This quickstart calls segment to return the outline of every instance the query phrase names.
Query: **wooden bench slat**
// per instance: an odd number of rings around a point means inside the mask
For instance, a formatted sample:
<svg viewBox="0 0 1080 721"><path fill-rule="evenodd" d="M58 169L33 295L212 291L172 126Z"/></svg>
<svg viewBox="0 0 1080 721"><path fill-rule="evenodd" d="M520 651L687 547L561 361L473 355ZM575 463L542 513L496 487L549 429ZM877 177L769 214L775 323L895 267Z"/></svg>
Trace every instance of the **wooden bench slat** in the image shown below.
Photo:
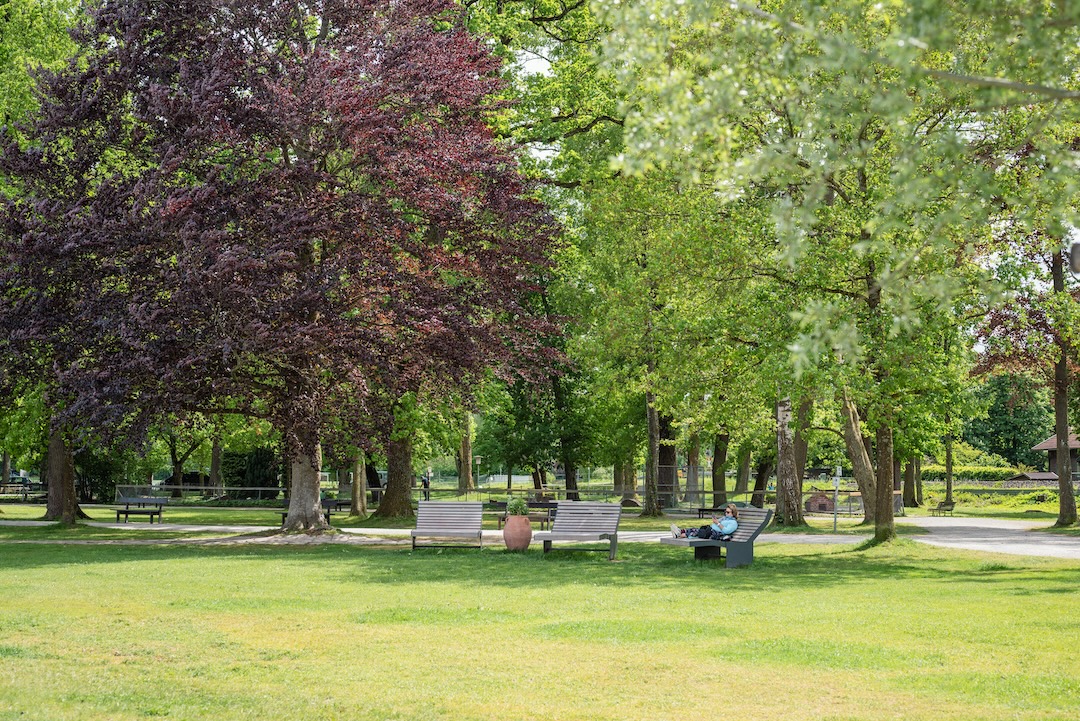
<svg viewBox="0 0 1080 721"><path fill-rule="evenodd" d="M426 501L422 500L418 502L416 528L411 531L412 547L417 548L417 538L452 538L464 540L476 540L481 548L483 543L482 528L483 502L439 501Z"/></svg>
<svg viewBox="0 0 1080 721"><path fill-rule="evenodd" d="M614 560L617 548L617 530L621 515L621 508L618 504L576 501L558 501L555 516L549 531L541 531L534 534L534 538L543 542L544 553L550 552L553 541L585 542L594 541L609 541L609 559Z"/></svg>

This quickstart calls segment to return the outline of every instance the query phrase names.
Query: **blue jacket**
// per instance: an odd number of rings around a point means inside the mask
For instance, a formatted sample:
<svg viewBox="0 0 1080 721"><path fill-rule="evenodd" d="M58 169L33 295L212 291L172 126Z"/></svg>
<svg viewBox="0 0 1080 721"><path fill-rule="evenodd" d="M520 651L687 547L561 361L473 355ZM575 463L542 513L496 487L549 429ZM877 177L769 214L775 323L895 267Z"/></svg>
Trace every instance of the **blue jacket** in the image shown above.
<svg viewBox="0 0 1080 721"><path fill-rule="evenodd" d="M715 523L710 524L713 530L723 535L732 535L737 528L738 524L736 519L732 517L726 516L719 520L719 524Z"/></svg>

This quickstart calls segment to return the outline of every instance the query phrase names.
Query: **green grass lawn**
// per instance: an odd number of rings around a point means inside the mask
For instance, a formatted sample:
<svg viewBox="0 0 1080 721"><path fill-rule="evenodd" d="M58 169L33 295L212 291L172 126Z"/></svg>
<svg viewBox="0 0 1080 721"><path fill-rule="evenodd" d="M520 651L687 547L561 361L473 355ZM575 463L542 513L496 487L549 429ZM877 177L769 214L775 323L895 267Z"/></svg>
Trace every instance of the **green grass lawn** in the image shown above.
<svg viewBox="0 0 1080 721"><path fill-rule="evenodd" d="M658 544L620 544L617 563L602 554L526 552L323 546L32 545L0 542L0 720L251 719L454 719L657 720L708 717L739 719L1075 719L1080 713L1080 562L947 551L904 541L876 548L762 545L752 568L731 571Z"/></svg>

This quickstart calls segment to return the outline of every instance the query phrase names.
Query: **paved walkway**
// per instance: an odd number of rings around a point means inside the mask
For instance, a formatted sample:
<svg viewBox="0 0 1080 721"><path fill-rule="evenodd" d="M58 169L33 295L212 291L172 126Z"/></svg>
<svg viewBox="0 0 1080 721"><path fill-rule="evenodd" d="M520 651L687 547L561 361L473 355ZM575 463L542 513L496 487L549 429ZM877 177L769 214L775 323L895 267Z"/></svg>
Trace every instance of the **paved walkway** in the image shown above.
<svg viewBox="0 0 1080 721"><path fill-rule="evenodd" d="M1049 526L1047 521L1020 521L978 518L934 517L905 517L897 522L916 525L927 530L928 534L909 537L916 541L942 547L1020 555L1080 559L1080 537L1031 531ZM190 533L221 534L221 537L183 538L159 541L144 538L137 541L85 540L80 543L192 543L205 544L244 543L267 543L298 545L319 543L352 544L409 544L409 529L363 528L340 528L341 533L318 536L295 534L286 536L275 534L276 526L207 525L88 522L87 525L102 528ZM871 535L811 534L777 533L760 535L756 543L815 544L855 544L867 540ZM620 542L656 542L669 533L656 531L622 531L619 537ZM43 526L52 524L44 521L16 521L0 520L0 526ZM501 542L501 531L484 530L484 541L493 545ZM42 540L36 542L45 543L59 542Z"/></svg>
<svg viewBox="0 0 1080 721"><path fill-rule="evenodd" d="M1033 531L1032 529L1049 527L1050 523L1046 521L1020 521L999 519L941 517L908 517L902 522L916 525L929 531L926 535L911 537L921 542L942 547L1019 555L1080 559L1080 537Z"/></svg>

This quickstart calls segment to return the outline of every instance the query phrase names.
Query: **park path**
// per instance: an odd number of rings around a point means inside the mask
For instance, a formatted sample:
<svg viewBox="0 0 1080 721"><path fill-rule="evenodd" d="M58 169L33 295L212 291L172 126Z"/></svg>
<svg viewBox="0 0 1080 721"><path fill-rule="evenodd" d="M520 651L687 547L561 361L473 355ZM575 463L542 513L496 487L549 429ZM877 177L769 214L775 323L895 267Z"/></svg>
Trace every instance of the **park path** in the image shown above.
<svg viewBox="0 0 1080 721"><path fill-rule="evenodd" d="M1047 521L1019 521L1000 519L953 517L905 517L897 522L919 526L927 531L925 535L909 536L913 540L935 546L1017 555L1080 559L1080 537L1051 534L1032 530L1048 527ZM270 543L292 545L320 543L408 543L409 529L363 528L341 528L341 533L322 536L309 536L298 534L283 536L271 533L278 528L273 526L207 525L88 522L87 525L105 528L199 533L246 534L241 537L227 536L220 538L178 539L165 541L171 543ZM756 543L813 544L829 545L862 543L871 535L767 533L757 539ZM619 542L656 542L670 532L650 531L624 531L619 534ZM502 540L501 531L485 530L484 534L485 544L497 545ZM14 521L0 520L0 525L20 526L51 525L42 521ZM85 540L80 543L156 543L149 539L127 541L107 540ZM40 543L69 542L40 540Z"/></svg>
<svg viewBox="0 0 1080 721"><path fill-rule="evenodd" d="M913 536L914 540L934 546L1017 555L1080 559L1080 537L1054 534L1032 530L1049 527L1048 521L1025 521L1001 519L945 517L908 517L899 522L916 525L928 531L927 535Z"/></svg>

